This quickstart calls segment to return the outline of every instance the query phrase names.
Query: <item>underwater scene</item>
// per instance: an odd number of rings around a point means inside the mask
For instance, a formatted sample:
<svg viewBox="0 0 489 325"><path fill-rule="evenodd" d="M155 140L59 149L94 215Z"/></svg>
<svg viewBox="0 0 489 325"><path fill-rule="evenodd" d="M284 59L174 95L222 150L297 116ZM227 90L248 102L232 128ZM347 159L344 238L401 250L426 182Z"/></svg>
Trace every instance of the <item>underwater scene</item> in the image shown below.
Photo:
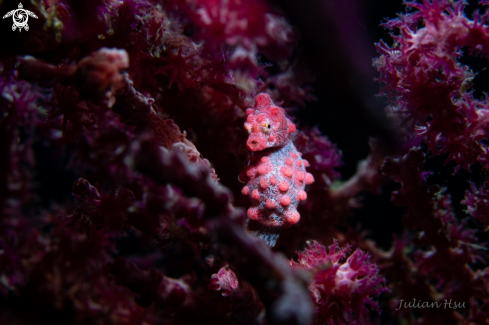
<svg viewBox="0 0 489 325"><path fill-rule="evenodd" d="M489 323L489 1L427 0L86 0L0 0L0 325L192 325L201 324L224 325L481 325Z"/></svg>

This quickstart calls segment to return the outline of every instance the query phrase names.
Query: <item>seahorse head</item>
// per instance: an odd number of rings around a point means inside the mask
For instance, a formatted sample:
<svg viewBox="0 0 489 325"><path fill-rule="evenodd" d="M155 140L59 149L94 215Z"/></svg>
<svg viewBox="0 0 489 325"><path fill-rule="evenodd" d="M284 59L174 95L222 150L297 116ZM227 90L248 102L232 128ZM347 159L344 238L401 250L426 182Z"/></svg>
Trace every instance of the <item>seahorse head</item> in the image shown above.
<svg viewBox="0 0 489 325"><path fill-rule="evenodd" d="M288 143L290 134L295 131L296 127L285 115L284 109L274 105L269 95L265 93L261 93L256 96L255 103L255 108L251 108L247 109L247 120L244 125L249 133L249 136L247 142L247 148L252 151L260 151L267 148L283 146Z"/></svg>

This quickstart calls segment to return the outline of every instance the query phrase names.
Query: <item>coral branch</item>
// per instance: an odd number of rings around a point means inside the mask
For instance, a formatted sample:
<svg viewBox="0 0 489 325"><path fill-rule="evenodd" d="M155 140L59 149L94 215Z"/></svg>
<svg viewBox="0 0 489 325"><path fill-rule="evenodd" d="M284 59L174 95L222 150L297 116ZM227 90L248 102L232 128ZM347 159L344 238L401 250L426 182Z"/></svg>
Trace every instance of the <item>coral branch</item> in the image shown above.
<svg viewBox="0 0 489 325"><path fill-rule="evenodd" d="M436 284L436 288L446 287L437 299L430 291L417 294L438 301L443 301L443 299L451 299L475 303L480 308L480 304L471 297L477 297L483 302L489 298L488 293L479 291L482 270L475 271L467 264L483 260L483 254L475 245L474 231L463 229L464 223L458 225L451 207L450 199L439 187L425 185L425 176L420 167L423 163L425 158L423 153L418 149L412 149L404 157L389 157L383 166L382 171L396 181L401 183L401 189L392 193L392 199L395 204L409 207L407 212L403 219L404 225L418 234L415 243L420 249L413 254L415 269L418 273L414 275L420 281L427 279ZM449 322L453 322L460 317L455 310L445 310L443 317ZM424 322L433 322L441 315L422 310ZM409 289L399 294L409 300ZM425 289L434 290L424 285ZM483 284L484 288L489 284Z"/></svg>
<svg viewBox="0 0 489 325"><path fill-rule="evenodd" d="M474 183L470 183L470 191L466 191L465 199L460 203L467 205L467 209L470 215L479 221L485 228L489 227L489 198L488 181L486 181L481 187L480 189L477 189Z"/></svg>
<svg viewBox="0 0 489 325"><path fill-rule="evenodd" d="M332 199L338 202L349 202L354 207L356 204L354 200L350 201L352 199L359 193L363 191L379 194L381 190L382 180L381 167L387 154L386 150L382 147L380 143L374 139L370 140L371 153L367 158L358 164L357 172L347 181L339 187L331 190L331 195Z"/></svg>
<svg viewBox="0 0 489 325"><path fill-rule="evenodd" d="M173 184L180 188L186 196L200 198L205 204L204 216L208 219L208 228L218 236L220 249L234 271L242 278L250 282L258 292L267 309L267 316L272 324L309 324L311 319L311 306L304 287L299 278L289 269L285 260L271 252L264 242L249 236L237 221L243 220L243 211L239 209L233 209L230 204L232 197L229 191L213 182L207 170L198 165L192 165L185 161L178 152L163 152L152 140L143 140L135 150L135 168L159 184ZM301 303L300 309L293 305Z"/></svg>
<svg viewBox="0 0 489 325"><path fill-rule="evenodd" d="M119 258L109 264L110 273L115 279L117 283L126 287L132 291L138 294L136 301L140 306L146 307L157 301L168 305L169 304L173 307L177 307L183 304L187 298L189 289L187 284L182 281L169 278L165 276L153 269L146 271L139 269L136 265L121 258Z"/></svg>

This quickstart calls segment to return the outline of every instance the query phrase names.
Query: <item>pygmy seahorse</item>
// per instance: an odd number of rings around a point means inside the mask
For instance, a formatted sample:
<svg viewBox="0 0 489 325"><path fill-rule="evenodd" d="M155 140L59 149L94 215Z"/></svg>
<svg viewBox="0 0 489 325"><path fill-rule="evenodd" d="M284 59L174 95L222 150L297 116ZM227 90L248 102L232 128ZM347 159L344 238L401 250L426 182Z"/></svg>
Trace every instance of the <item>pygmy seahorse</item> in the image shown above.
<svg viewBox="0 0 489 325"><path fill-rule="evenodd" d="M256 96L254 109L247 109L247 119L244 125L249 134L246 147L252 152L246 171L241 173L239 179L246 184L242 190L242 194L250 196L252 205L248 210L248 217L261 223L267 227L289 227L299 221L300 215L297 209L299 201L306 199L305 184L311 184L314 180L312 174L306 172L305 167L309 166L308 161L301 158L302 154L298 151L290 139L290 134L296 130L295 126L285 115L284 109L274 105L269 95L265 93L261 93Z"/></svg>

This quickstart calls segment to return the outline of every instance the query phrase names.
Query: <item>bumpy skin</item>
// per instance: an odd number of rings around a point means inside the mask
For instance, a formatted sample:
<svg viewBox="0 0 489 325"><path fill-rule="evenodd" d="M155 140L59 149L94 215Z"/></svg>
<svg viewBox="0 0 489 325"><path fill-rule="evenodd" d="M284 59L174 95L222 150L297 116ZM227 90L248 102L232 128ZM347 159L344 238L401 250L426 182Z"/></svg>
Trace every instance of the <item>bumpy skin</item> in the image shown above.
<svg viewBox="0 0 489 325"><path fill-rule="evenodd" d="M311 184L314 180L312 175L304 169L310 164L303 159L288 136L296 130L295 126L285 115L284 109L274 105L268 94L262 93L256 96L255 108L247 110L247 120L244 124L250 135L247 141L247 148L253 152L246 171L240 174L240 180L247 184L242 188L242 193L251 197L252 205L248 210L248 218L256 220L269 227L287 227L298 222L300 218L297 208L299 201L307 199L307 195L304 189L306 184Z"/></svg>

